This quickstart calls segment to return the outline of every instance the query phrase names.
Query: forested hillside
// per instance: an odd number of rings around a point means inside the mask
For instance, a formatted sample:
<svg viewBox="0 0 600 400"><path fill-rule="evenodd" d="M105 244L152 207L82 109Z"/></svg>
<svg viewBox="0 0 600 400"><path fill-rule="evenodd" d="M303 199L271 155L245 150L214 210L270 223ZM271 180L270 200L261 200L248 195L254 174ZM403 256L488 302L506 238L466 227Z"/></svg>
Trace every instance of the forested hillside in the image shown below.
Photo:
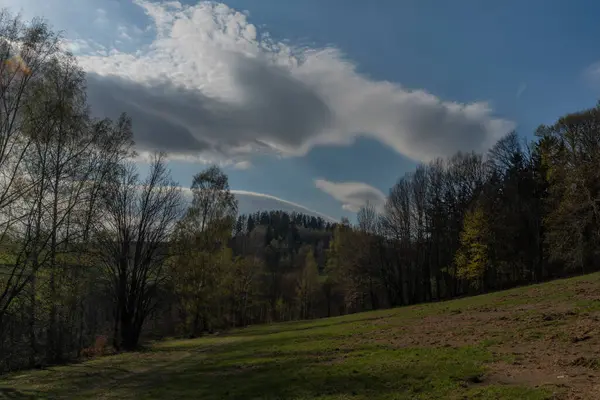
<svg viewBox="0 0 600 400"><path fill-rule="evenodd" d="M600 106L562 116L552 125L539 127L532 142L510 132L485 154L459 153L447 159L435 159L398 178L382 209L366 203L357 214L356 224L345 219L336 224L311 216L274 211L240 216L226 174L215 165L193 176L191 203L184 200L183 190L170 176L167 154L154 154L147 174L139 174L134 141L135 123L126 114L117 120L93 118L86 100L86 78L75 57L64 51L60 37L39 20L27 23L4 12L0 18L0 176L0 372L64 362L80 357L137 349L144 340L169 336L188 337L254 324L325 317L472 295L599 269L600 225Z"/></svg>

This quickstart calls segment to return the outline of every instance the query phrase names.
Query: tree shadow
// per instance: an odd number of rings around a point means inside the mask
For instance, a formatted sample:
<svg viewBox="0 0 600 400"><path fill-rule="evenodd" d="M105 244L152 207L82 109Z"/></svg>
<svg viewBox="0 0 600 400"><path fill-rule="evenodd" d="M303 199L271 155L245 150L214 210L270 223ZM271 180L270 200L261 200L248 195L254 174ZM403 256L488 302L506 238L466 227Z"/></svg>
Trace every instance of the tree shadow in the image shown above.
<svg viewBox="0 0 600 400"><path fill-rule="evenodd" d="M306 352L282 361L264 356L265 361L250 356L237 359L237 363L230 365L218 365L199 363L194 359L133 376L119 384L119 388L131 393L146 393L149 398L175 398L184 399L201 398L205 400L228 399L266 399L313 398L326 395L351 396L359 394L364 395L382 396L387 393L395 392L405 385L397 379L408 372L396 371L367 373L362 369L343 368L323 362L316 353ZM251 360L257 363L246 362Z"/></svg>
<svg viewBox="0 0 600 400"><path fill-rule="evenodd" d="M110 379L96 379L92 381L86 376L69 374L67 385L55 386L51 395L66 397L75 394L82 398L92 398L108 393L115 398L132 398L159 399L166 398L215 400L220 399L273 399L314 398L325 396L376 398L394 395L398 399L414 397L420 393L428 393L436 389L431 385L435 371L431 366L411 366L405 363L380 363L371 357L366 361L362 356L372 354L360 348L344 351L321 351L299 350L289 353L263 351L258 355L250 349L244 353L236 353L240 348L236 346L222 353L199 358L193 352L187 357L158 364L142 372L112 375ZM97 365L97 377L103 374L103 365ZM348 363L346 357L352 352ZM381 354L386 351L380 349Z"/></svg>
<svg viewBox="0 0 600 400"><path fill-rule="evenodd" d="M45 398L38 394L30 392L26 392L22 391L12 388L4 388L0 387L0 399L10 399L33 400Z"/></svg>

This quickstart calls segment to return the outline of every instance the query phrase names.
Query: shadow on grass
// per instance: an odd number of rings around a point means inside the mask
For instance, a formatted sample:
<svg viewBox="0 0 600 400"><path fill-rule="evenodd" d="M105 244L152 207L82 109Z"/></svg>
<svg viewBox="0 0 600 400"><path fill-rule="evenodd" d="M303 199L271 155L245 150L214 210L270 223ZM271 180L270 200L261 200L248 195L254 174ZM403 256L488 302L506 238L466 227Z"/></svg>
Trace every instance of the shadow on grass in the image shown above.
<svg viewBox="0 0 600 400"><path fill-rule="evenodd" d="M19 399L23 400L28 399L32 400L44 398L37 394L29 392L24 392L16 389L10 388L0 388L0 399Z"/></svg>
<svg viewBox="0 0 600 400"><path fill-rule="evenodd" d="M190 353L187 357L168 360L175 353L167 352L147 370L118 374L111 365L99 364L85 367L85 371L70 370L62 372L61 376L51 375L40 377L35 381L48 388L50 397L71 398L85 398L154 399L165 398L214 400L219 399L285 399L346 398L366 399L387 398L406 399L421 396L428 398L443 398L482 373L480 362L488 356L477 349L438 349L436 353L426 349L387 350L365 347L342 351L297 349L289 352L263 351L258 355L251 347L242 353L241 347L237 345L224 348L222 353L198 359L197 353ZM89 368L97 370L88 374Z"/></svg>
<svg viewBox="0 0 600 400"><path fill-rule="evenodd" d="M298 352L291 358L283 360L267 357L256 357L250 356L239 358L235 364L222 359L214 363L200 363L192 359L123 379L117 386L118 397L126 397L128 393L145 394L146 398L200 398L208 400L225 399L310 399L326 396L337 396L344 397L361 395L367 398L383 397L392 392L404 391L408 393L429 392L432 388L426 372L407 368L376 368L369 370L356 365L352 366L329 364L320 359L322 355L309 352Z"/></svg>

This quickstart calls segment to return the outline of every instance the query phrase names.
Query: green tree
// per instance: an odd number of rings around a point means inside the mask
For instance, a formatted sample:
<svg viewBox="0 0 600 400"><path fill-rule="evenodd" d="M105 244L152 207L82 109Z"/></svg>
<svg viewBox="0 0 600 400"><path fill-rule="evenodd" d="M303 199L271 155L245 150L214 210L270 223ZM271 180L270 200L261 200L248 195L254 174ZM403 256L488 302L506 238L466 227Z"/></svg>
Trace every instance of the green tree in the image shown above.
<svg viewBox="0 0 600 400"><path fill-rule="evenodd" d="M343 292L344 306L347 312L354 312L365 308L365 298L369 293L369 280L368 271L362 263L364 251L365 242L361 232L357 232L348 223L339 225L334 229L334 233L327 252L327 274L336 282L336 286Z"/></svg>
<svg viewBox="0 0 600 400"><path fill-rule="evenodd" d="M184 331L191 336L197 336L204 330L210 329L214 319L218 320L224 312L221 301L225 296L223 292L225 276L232 262L232 251L227 245L233 231L237 210L237 201L229 189L228 178L217 166L212 166L195 176L191 188L193 198L185 216L178 222L175 232L174 251L176 255L171 267L171 276L174 290L179 298L179 303L184 319Z"/></svg>
<svg viewBox="0 0 600 400"><path fill-rule="evenodd" d="M545 219L546 241L551 261L564 262L567 268L576 269L583 273L588 272L596 267L600 242L600 171L600 104L596 107L563 116L553 126L540 126L537 132L543 165L547 173L547 179L549 184L546 205L548 212Z"/></svg>
<svg viewBox="0 0 600 400"><path fill-rule="evenodd" d="M222 307L226 288L226 275L232 263L232 255L230 249L224 246L216 250L208 251L197 248L192 248L174 258L171 278L174 290L178 297L178 301L183 315L183 323L182 330L185 335L191 337L196 337L203 332L219 325L225 311ZM186 242L180 242L181 246Z"/></svg>

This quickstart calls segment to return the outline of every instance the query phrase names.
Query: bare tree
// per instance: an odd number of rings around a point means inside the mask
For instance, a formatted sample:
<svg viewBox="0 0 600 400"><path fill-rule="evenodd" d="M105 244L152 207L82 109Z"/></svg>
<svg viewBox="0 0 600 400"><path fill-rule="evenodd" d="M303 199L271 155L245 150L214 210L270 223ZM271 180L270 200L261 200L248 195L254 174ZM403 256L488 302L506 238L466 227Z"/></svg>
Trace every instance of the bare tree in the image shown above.
<svg viewBox="0 0 600 400"><path fill-rule="evenodd" d="M426 219L428 239L428 253L430 265L430 272L435 278L436 299L441 299L443 295L442 289L443 279L443 267L449 264L452 256L445 244L448 240L448 220L446 210L446 203L444 197L444 189L446 174L443 159L435 159L429 163L427 170L428 178L428 187L426 199Z"/></svg>
<svg viewBox="0 0 600 400"><path fill-rule="evenodd" d="M97 250L110 280L112 284L115 302L115 347L127 350L134 350L138 345L142 327L146 318L157 307L156 298L157 292L165 279L164 269L168 254L169 241L175 225L181 215L182 191L174 184L166 167L164 154L154 156L147 179L140 182L135 164L125 163L103 190L103 206L104 218L96 226Z"/></svg>
<svg viewBox="0 0 600 400"><path fill-rule="evenodd" d="M382 244L380 240L380 217L375 207L371 202L368 202L360 208L357 214L358 230L357 234L360 241L360 244L356 250L359 257L359 265L361 266L363 278L366 283L370 301L371 308L376 309L380 307L380 302L376 292L379 285L379 271L381 267L378 268L377 263L381 260L378 256L380 253Z"/></svg>
<svg viewBox="0 0 600 400"><path fill-rule="evenodd" d="M411 174L405 174L391 189L387 200L382 218L382 226L384 235L390 240L393 253L393 261L388 264L382 272L383 280L388 287L388 296L391 302L395 304L400 304L404 303L409 287L407 280L411 262L412 254L411 229L413 220L411 217L411 191L410 186Z"/></svg>

